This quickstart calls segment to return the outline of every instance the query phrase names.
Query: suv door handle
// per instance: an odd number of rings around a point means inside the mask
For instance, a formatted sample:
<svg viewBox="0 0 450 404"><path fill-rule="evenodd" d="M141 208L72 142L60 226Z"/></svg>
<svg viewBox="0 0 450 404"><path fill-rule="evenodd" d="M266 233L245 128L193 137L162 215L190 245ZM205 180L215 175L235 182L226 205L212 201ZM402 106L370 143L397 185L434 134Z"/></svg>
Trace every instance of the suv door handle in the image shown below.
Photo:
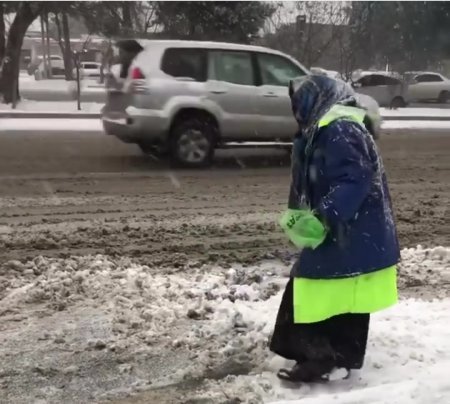
<svg viewBox="0 0 450 404"><path fill-rule="evenodd" d="M214 94L224 94L228 92L226 90L222 90L218 89L216 90L211 90L210 92Z"/></svg>
<svg viewBox="0 0 450 404"><path fill-rule="evenodd" d="M265 97L273 98L277 98L278 96L278 95L272 92L268 92L270 93L265 93L264 96Z"/></svg>

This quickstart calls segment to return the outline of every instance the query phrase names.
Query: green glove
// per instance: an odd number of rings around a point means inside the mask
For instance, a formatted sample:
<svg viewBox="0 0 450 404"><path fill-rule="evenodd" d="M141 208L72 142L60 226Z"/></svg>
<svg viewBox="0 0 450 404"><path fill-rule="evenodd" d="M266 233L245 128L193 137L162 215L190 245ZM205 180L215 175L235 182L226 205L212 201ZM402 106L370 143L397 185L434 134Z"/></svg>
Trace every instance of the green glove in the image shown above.
<svg viewBox="0 0 450 404"><path fill-rule="evenodd" d="M326 236L326 229L320 220L316 217L312 211L307 209L301 210L288 209L282 216L279 223L282 228L292 243L298 247L303 248L310 248L315 249L323 242Z"/></svg>

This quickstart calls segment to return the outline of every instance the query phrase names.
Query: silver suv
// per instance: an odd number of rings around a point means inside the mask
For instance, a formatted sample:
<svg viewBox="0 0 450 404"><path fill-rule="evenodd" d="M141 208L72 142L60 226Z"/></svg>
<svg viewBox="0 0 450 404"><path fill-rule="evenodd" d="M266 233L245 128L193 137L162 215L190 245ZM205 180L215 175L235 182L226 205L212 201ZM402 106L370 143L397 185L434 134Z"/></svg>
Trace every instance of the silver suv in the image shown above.
<svg viewBox="0 0 450 404"><path fill-rule="evenodd" d="M231 142L290 142L298 127L292 115L288 89L289 79L307 74L308 70L293 58L277 51L261 47L212 42L170 41L140 41L143 49L134 59L121 89L113 85L109 90L102 117L105 133L116 136L125 142L138 144L145 153L169 154L174 161L182 165L193 167L206 166L212 162L215 149ZM379 117L377 104L369 99L362 102Z"/></svg>

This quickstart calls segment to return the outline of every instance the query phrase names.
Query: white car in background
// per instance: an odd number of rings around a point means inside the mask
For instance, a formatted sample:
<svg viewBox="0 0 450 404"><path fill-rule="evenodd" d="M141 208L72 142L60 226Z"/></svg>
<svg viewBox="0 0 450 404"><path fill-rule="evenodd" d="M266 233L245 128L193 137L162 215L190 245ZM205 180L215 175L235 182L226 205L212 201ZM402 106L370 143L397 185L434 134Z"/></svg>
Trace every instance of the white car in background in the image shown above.
<svg viewBox="0 0 450 404"><path fill-rule="evenodd" d="M96 78L100 77L101 68L101 63L95 62L81 62L80 67L80 77L83 78L91 77L92 78ZM74 77L76 77L76 69L74 69L73 72Z"/></svg>
<svg viewBox="0 0 450 404"><path fill-rule="evenodd" d="M409 99L416 101L433 101L441 103L447 103L450 99L450 80L441 74L432 72L405 72L405 79L409 84Z"/></svg>
<svg viewBox="0 0 450 404"><path fill-rule="evenodd" d="M352 85L357 93L364 94L375 99L380 106L394 109L399 108L406 107L410 101L407 83L394 73L381 71L356 71L352 77Z"/></svg>
<svg viewBox="0 0 450 404"><path fill-rule="evenodd" d="M64 66L64 62L62 57L58 55L51 55L49 61L51 69L52 74L52 78L63 78L65 73ZM34 76L36 80L40 80L46 77L46 73L45 64L42 56L38 56L39 63L37 67L34 71Z"/></svg>

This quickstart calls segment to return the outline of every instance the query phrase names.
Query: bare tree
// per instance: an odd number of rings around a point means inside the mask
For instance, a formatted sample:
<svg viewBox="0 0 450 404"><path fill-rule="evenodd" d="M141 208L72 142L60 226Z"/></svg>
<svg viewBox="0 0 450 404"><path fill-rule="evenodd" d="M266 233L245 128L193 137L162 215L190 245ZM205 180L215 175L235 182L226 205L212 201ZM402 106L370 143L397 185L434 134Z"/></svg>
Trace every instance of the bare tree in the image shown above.
<svg viewBox="0 0 450 404"><path fill-rule="evenodd" d="M45 29L45 37L46 41L45 45L45 49L47 56L47 78L52 78L52 67L51 54L50 39L49 28L48 11L44 8L43 16L43 20Z"/></svg>
<svg viewBox="0 0 450 404"><path fill-rule="evenodd" d="M155 14L155 2L125 1L105 1L101 2L79 2L78 10L90 33L99 33L104 35L109 38L116 37L141 37L146 34L148 30L152 25Z"/></svg>
<svg viewBox="0 0 450 404"><path fill-rule="evenodd" d="M300 60L309 67L320 61L325 60L324 55L336 53L335 46L339 40L345 33L348 16L346 10L347 2L328 2L301 1L287 4L290 10L286 10L286 5L281 3L266 27L266 34L263 39L263 43L291 54ZM336 55L331 55L329 59L337 58Z"/></svg>
<svg viewBox="0 0 450 404"><path fill-rule="evenodd" d="M4 1L0 2L0 66L5 53L6 39L5 34L6 36L6 29L4 17L5 8Z"/></svg>
<svg viewBox="0 0 450 404"><path fill-rule="evenodd" d="M43 15L43 11L42 10L40 17L41 38L42 59L42 61L44 69L44 78L48 78L49 66L49 56L47 53L46 45L45 40L45 27Z"/></svg>
<svg viewBox="0 0 450 404"><path fill-rule="evenodd" d="M57 37L60 48L64 59L65 77L66 80L73 80L73 66L72 53L70 39L70 31L69 27L67 11L63 9L61 12L56 11L54 14L55 18L55 23L57 30Z"/></svg>
<svg viewBox="0 0 450 404"><path fill-rule="evenodd" d="M43 6L42 2L27 2L23 2L15 3L16 11L13 21L9 28L7 38L4 55L1 66L0 75L0 91L3 96L4 103L11 103L19 97L19 74L21 50L25 34L28 28L41 12Z"/></svg>
<svg viewBox="0 0 450 404"><path fill-rule="evenodd" d="M101 53L100 82L102 85L105 81L105 70L110 71L110 68L114 58L113 43L111 39L107 39L109 40L102 42Z"/></svg>

